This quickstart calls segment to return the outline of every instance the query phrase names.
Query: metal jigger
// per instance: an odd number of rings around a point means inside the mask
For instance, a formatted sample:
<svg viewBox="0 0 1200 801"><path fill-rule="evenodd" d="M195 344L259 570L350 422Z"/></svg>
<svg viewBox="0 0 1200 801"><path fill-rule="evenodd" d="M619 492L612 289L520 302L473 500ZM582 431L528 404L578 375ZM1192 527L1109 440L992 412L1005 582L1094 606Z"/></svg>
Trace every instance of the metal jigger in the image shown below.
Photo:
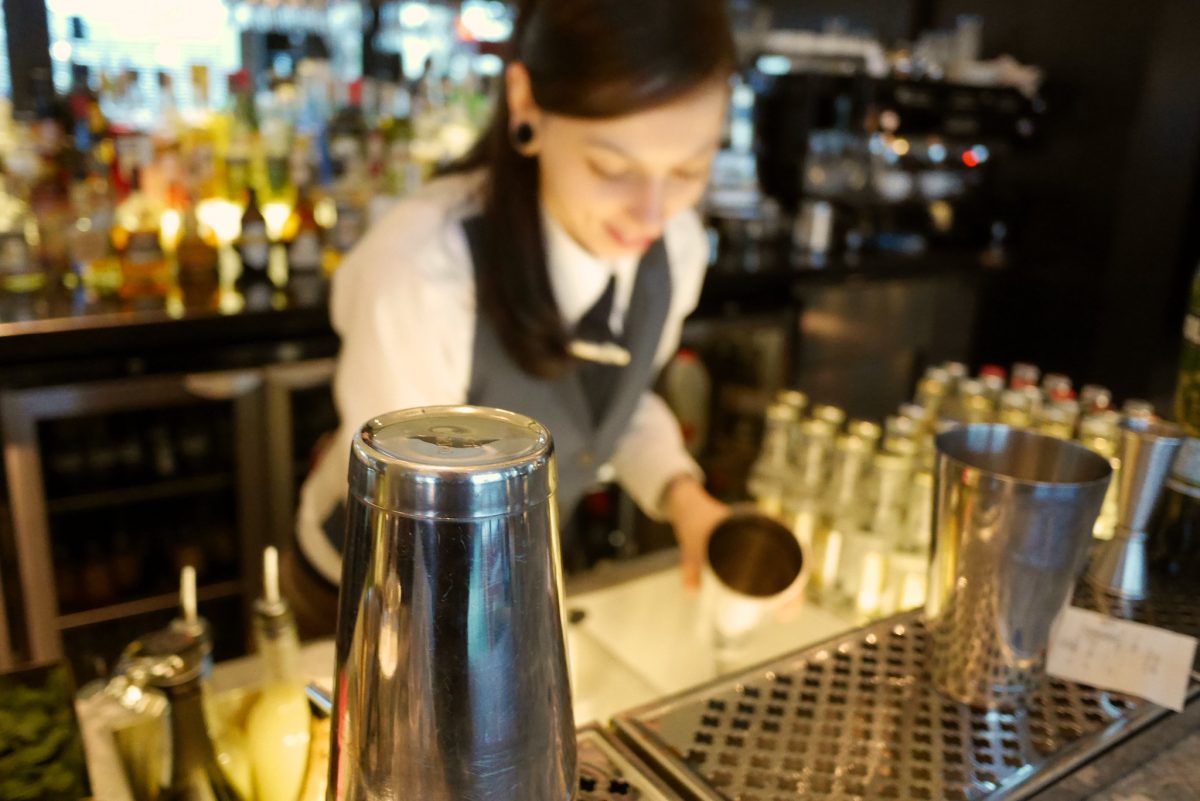
<svg viewBox="0 0 1200 801"><path fill-rule="evenodd" d="M1127 600L1141 600L1147 597L1149 588L1148 553L1149 535L1146 528L1157 504L1165 481L1186 434L1177 424L1132 418L1122 423L1122 434L1118 452L1120 467L1118 486L1118 521L1112 539L1095 545L1086 579L1094 588Z"/></svg>

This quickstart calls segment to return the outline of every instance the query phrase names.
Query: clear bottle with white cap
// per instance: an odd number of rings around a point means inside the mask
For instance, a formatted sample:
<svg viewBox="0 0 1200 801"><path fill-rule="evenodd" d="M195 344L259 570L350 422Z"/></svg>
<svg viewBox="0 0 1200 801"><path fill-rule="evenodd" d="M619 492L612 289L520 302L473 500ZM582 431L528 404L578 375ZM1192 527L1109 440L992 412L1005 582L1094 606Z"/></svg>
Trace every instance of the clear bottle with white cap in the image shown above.
<svg viewBox="0 0 1200 801"><path fill-rule="evenodd" d="M791 429L799 417L795 407L786 403L776 402L767 407L764 424L764 431L760 455L751 467L747 483L747 490L762 512L768 516L777 517L782 514L784 490L790 475L788 456Z"/></svg>
<svg viewBox="0 0 1200 801"><path fill-rule="evenodd" d="M932 535L933 501L933 480L931 471L919 471L912 476L911 493L901 531L888 558L887 576L882 613L889 614L919 607L925 602Z"/></svg>
<svg viewBox="0 0 1200 801"><path fill-rule="evenodd" d="M838 437L834 448L832 476L829 487L821 505L820 518L812 539L813 568L810 573L808 588L809 596L818 602L837 597L838 570L847 531L853 528L862 503L862 484L873 450L870 443L857 436L846 434Z"/></svg>

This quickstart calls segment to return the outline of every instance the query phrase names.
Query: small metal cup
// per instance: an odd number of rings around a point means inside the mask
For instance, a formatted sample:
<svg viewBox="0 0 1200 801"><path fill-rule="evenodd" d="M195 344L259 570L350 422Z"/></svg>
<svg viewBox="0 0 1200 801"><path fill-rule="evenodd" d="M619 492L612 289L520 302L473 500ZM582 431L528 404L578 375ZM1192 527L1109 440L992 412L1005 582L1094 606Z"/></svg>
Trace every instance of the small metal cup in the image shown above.
<svg viewBox="0 0 1200 801"><path fill-rule="evenodd" d="M970 425L940 433L936 439L934 546L926 614L933 637L932 676L936 689L957 701L987 708L1017 708L1042 675L1051 625L1067 601L1082 568L1112 471L1107 460L1081 445L1001 425Z"/></svg>
<svg viewBox="0 0 1200 801"><path fill-rule="evenodd" d="M1174 461L1186 436L1184 430L1176 424L1133 418L1122 424L1118 453L1120 471L1117 492L1117 523L1111 539L1097 543L1087 575L1088 583L1102 591L1126 600L1143 600L1149 593L1149 525Z"/></svg>
<svg viewBox="0 0 1200 801"><path fill-rule="evenodd" d="M711 623L719 673L736 666L739 649L746 639L767 617L801 598L808 575L806 554L796 535L777 521L752 511L737 509L713 531L708 544L706 563L702 580L708 619Z"/></svg>

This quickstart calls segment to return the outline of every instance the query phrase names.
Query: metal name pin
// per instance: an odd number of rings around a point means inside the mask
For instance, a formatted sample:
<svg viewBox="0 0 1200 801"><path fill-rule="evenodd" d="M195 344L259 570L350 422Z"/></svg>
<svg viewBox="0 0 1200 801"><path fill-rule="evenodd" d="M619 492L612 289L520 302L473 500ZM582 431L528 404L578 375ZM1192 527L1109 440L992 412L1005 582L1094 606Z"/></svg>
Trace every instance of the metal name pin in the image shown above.
<svg viewBox="0 0 1200 801"><path fill-rule="evenodd" d="M573 340L568 345L568 352L575 358L613 366L622 367L627 366L631 361L631 355L627 349L614 343L599 343L580 340Z"/></svg>

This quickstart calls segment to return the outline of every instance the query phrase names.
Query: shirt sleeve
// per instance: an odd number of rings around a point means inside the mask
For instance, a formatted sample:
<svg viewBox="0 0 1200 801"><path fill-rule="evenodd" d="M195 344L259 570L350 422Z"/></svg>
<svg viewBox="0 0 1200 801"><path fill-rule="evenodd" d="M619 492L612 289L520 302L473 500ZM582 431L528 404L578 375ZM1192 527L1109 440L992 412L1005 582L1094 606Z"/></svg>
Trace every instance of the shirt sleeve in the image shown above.
<svg viewBox="0 0 1200 801"><path fill-rule="evenodd" d="M666 402L652 390L646 390L610 462L619 483L646 515L661 522L666 518L661 506L662 494L671 480L680 475L691 475L703 482L703 471L686 449L678 421ZM708 241L698 215L690 210L671 220L665 236L672 278L672 296L667 318L655 358L655 366L661 369L678 349L684 320L698 304L709 257Z"/></svg>
<svg viewBox="0 0 1200 801"><path fill-rule="evenodd" d="M419 247L402 249L389 233L386 217L361 247L354 250L348 264L334 276L334 324L343 341L334 385L342 432L348 439L365 421L389 411L420 406L463 403L466 399L474 314L473 288L469 261L464 267L457 227L444 228Z"/></svg>
<svg viewBox="0 0 1200 801"><path fill-rule="evenodd" d="M474 294L473 275L463 234L457 222L447 220L445 208L435 203L402 202L370 230L333 277L330 305L333 325L342 340L333 386L340 426L302 489L297 531L308 559L334 581L340 560L320 531L320 525L345 496L350 447L353 437L365 422L387 412L413 407L464 403L466 399L474 328Z"/></svg>
<svg viewBox="0 0 1200 801"><path fill-rule="evenodd" d="M671 479L681 475L692 475L702 482L704 478L703 472L685 448L678 421L664 400L654 392L648 390L643 396L635 413L610 462L619 483L646 515L661 522L666 519L661 504L663 493Z"/></svg>

